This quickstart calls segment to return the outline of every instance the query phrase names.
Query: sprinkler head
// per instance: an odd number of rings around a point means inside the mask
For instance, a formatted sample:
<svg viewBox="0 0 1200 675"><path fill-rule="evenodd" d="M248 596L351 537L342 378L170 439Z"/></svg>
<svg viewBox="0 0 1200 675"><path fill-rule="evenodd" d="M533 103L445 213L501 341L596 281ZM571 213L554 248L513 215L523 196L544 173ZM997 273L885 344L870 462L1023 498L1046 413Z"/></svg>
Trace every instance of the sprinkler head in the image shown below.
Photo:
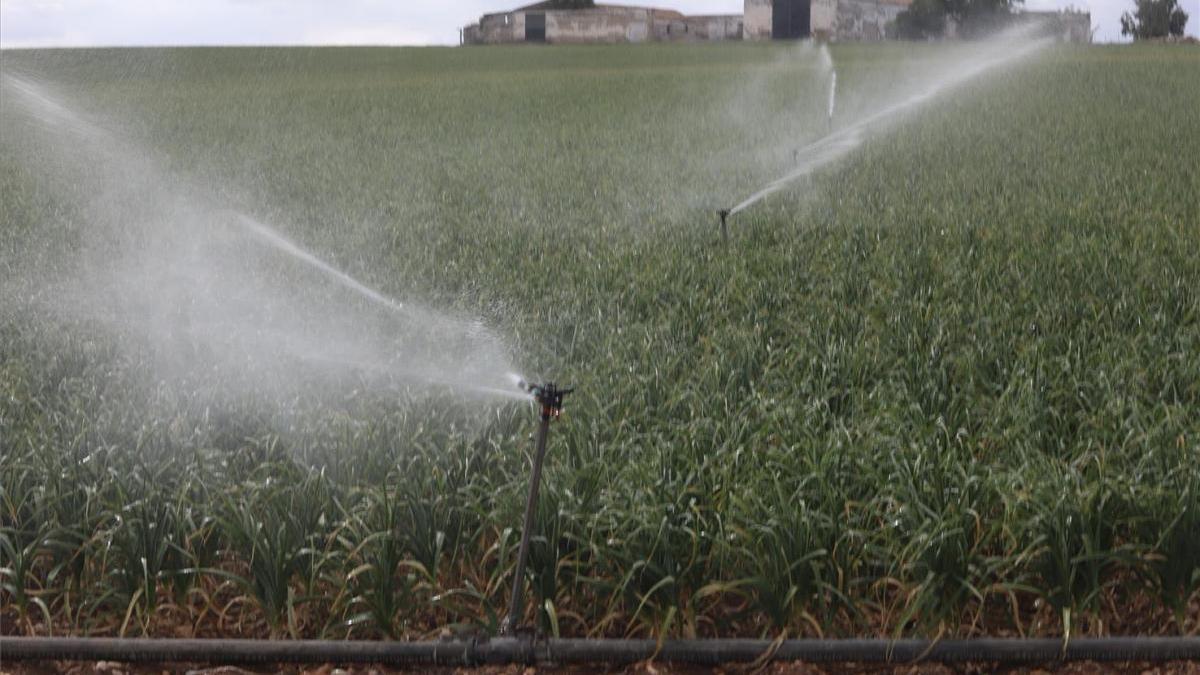
<svg viewBox="0 0 1200 675"><path fill-rule="evenodd" d="M730 209L721 209L717 212L720 219L720 224L722 236L725 241L728 241L729 236L728 233L727 219L730 214Z"/></svg>
<svg viewBox="0 0 1200 675"><path fill-rule="evenodd" d="M538 403L542 405L542 415L543 419L557 418L561 413L565 396L573 392L575 388L561 388L551 381L540 385L522 382L521 386L533 396Z"/></svg>

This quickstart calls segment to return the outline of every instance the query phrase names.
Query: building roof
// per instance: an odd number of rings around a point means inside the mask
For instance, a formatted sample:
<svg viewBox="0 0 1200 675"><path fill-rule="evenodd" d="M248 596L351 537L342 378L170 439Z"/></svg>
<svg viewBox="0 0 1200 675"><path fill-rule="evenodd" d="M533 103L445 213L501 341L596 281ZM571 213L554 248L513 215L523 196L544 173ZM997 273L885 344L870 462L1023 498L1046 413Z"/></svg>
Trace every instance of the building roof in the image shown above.
<svg viewBox="0 0 1200 675"><path fill-rule="evenodd" d="M660 14L683 18L684 14L675 10L641 6L615 5L591 3L584 5L575 5L569 0L543 0L543 1L515 8L509 12L522 12L548 10L560 10L565 11L591 9L641 9L655 12Z"/></svg>
<svg viewBox="0 0 1200 675"><path fill-rule="evenodd" d="M543 1L519 7L512 10L513 12L522 11L547 10L558 10L589 9L593 8L597 5L589 0L543 0Z"/></svg>

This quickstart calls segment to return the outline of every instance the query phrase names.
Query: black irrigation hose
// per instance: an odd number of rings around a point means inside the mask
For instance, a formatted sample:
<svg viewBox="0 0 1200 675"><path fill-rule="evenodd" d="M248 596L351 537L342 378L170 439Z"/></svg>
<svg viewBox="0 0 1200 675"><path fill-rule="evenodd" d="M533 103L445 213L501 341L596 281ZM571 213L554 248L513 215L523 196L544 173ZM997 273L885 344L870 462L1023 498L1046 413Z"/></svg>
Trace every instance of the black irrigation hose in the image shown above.
<svg viewBox="0 0 1200 675"><path fill-rule="evenodd" d="M604 663L626 664L647 660L705 665L753 661L767 656L780 661L905 663L917 661L948 662L1046 663L1061 661L1200 661L1200 637L1124 637L1075 639L1065 644L1056 639L895 640L861 639L839 640L789 640L778 643L744 639L668 640L660 645L652 640L607 640L506 638L421 642L342 641L304 641L5 637L0 635L0 662L34 660L58 661L195 662L214 664L288 663L367 663L397 665L472 666L490 664Z"/></svg>

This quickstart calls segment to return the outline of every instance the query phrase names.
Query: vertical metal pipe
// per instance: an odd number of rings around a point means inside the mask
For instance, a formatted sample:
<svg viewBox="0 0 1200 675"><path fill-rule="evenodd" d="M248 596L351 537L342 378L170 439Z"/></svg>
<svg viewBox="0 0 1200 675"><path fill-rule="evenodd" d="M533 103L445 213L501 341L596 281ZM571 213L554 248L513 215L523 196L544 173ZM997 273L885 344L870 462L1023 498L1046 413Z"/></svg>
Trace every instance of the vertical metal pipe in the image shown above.
<svg viewBox="0 0 1200 675"><path fill-rule="evenodd" d="M720 224L723 241L728 243L729 237L727 222L727 219L730 214L730 209L723 209L718 211L718 214L720 218Z"/></svg>
<svg viewBox="0 0 1200 675"><path fill-rule="evenodd" d="M537 436L532 476L525 510L523 530L519 547L509 613L502 623L500 629L501 635L512 635L520 621L523 610L523 584L529 546L533 528L543 462L547 444L548 429L552 418L552 409L544 404Z"/></svg>

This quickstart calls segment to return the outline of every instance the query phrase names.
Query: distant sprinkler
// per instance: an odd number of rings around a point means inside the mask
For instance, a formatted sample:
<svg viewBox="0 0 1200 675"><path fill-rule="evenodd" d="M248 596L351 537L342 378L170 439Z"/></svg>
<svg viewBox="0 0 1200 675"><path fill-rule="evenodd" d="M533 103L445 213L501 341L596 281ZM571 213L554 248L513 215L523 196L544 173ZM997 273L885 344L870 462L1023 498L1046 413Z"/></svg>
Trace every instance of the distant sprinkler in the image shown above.
<svg viewBox="0 0 1200 675"><path fill-rule="evenodd" d="M552 382L541 385L531 385L521 380L518 385L521 389L528 391L541 406L540 422L537 434L533 469L524 517L524 523L518 553L509 613L502 623L500 629L501 635L510 636L514 633L522 615L523 605L522 599L523 583L533 525L543 463L547 445L547 439L550 422L558 418L562 411L564 397L575 390L571 388L559 388Z"/></svg>
<svg viewBox="0 0 1200 675"><path fill-rule="evenodd" d="M730 209L720 209L718 213L720 220L720 228L723 239L727 244L729 237L727 222L727 219L730 214Z"/></svg>
<svg viewBox="0 0 1200 675"><path fill-rule="evenodd" d="M827 117L829 130L832 131L835 108L837 81L837 75L835 70L831 72L828 95L828 108Z"/></svg>

